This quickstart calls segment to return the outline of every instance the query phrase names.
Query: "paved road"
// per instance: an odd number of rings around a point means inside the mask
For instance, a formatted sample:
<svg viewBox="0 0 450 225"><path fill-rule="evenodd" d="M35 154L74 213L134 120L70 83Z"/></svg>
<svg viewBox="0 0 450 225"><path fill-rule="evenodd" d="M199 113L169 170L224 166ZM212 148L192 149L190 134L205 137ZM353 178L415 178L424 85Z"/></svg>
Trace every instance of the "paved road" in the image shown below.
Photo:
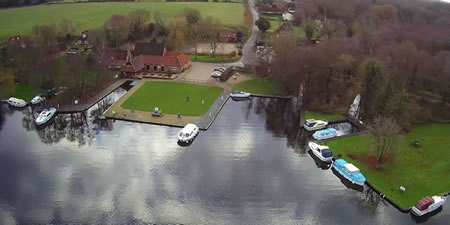
<svg viewBox="0 0 450 225"><path fill-rule="evenodd" d="M243 54L240 60L232 63L226 64L228 66L233 66L244 67L244 65L255 65L256 54L255 51L255 43L260 31L256 25L255 24L256 20L259 18L259 14L256 9L255 6L254 0L247 0L253 19L253 25L252 34L244 45L243 48Z"/></svg>

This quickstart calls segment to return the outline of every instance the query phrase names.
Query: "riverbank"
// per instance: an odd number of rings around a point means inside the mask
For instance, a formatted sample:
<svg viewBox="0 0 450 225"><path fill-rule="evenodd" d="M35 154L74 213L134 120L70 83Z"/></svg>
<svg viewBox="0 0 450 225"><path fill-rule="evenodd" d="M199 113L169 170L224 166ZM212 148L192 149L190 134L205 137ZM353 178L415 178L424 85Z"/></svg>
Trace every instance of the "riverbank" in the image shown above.
<svg viewBox="0 0 450 225"><path fill-rule="evenodd" d="M449 192L450 180L444 179L450 167L450 151L446 151L450 146L450 139L447 137L450 132L450 126L441 124L431 123L417 127L405 136L402 136L398 145L397 151L387 157L386 161L381 168L376 168L376 158L372 152L372 143L370 135L366 135L356 136L333 140L324 143L332 148L334 153L351 162L359 167L373 187L391 200L400 207L405 209L409 208L422 198L426 196L430 196ZM417 140L421 143L421 147L417 148L411 144L413 140ZM404 186L406 189L405 193L399 190L399 186Z"/></svg>

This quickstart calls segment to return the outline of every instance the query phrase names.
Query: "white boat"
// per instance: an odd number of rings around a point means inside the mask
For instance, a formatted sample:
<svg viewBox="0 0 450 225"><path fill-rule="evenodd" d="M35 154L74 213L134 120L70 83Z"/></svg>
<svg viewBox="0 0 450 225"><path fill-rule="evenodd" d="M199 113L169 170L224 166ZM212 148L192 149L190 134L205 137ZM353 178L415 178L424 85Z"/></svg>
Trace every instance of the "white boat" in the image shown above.
<svg viewBox="0 0 450 225"><path fill-rule="evenodd" d="M16 98L13 97L9 98L6 102L10 105L12 106L21 108L26 106L27 105L26 101Z"/></svg>
<svg viewBox="0 0 450 225"><path fill-rule="evenodd" d="M304 125L304 128L309 131L313 131L318 130L325 128L328 124L328 122L326 121L312 119L307 119Z"/></svg>
<svg viewBox="0 0 450 225"><path fill-rule="evenodd" d="M56 108L50 107L45 109L44 109L35 120L35 124L39 126L40 125L44 124L50 120L54 115L56 112Z"/></svg>
<svg viewBox="0 0 450 225"><path fill-rule="evenodd" d="M184 143L188 143L192 141L194 141L193 140L199 132L199 128L194 124L187 124L180 132L178 136L178 141Z"/></svg>
<svg viewBox="0 0 450 225"><path fill-rule="evenodd" d="M31 100L31 104L38 104L44 101L46 98L41 96L42 95L38 95L36 96Z"/></svg>
<svg viewBox="0 0 450 225"><path fill-rule="evenodd" d="M312 135L314 139L319 140L327 139L332 138L337 136L337 130L333 128L328 128L326 129L325 129L317 131Z"/></svg>
<svg viewBox="0 0 450 225"><path fill-rule="evenodd" d="M248 98L252 95L250 93L237 90L233 91L232 92L230 95L232 98Z"/></svg>
<svg viewBox="0 0 450 225"><path fill-rule="evenodd" d="M411 212L413 214L417 216L422 216L426 214L430 213L438 209L445 203L446 199L446 197L442 196L434 196L432 197L426 197L420 200L419 201L416 205L412 207Z"/></svg>
<svg viewBox="0 0 450 225"><path fill-rule="evenodd" d="M314 155L316 155L321 161L326 162L331 162L333 158L333 154L329 148L328 146L323 146L311 141L311 142L308 143L308 145Z"/></svg>

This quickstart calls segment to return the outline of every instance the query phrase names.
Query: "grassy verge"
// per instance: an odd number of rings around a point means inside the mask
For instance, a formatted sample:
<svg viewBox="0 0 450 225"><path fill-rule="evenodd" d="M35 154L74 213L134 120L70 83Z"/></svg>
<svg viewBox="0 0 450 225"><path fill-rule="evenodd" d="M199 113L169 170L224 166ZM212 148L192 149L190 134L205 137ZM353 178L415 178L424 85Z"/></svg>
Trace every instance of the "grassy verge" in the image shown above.
<svg viewBox="0 0 450 225"><path fill-rule="evenodd" d="M285 91L281 89L280 85L275 81L264 79L254 79L250 80L244 81L235 85L234 84L233 90L239 90L252 93L255 94L267 95L284 96L288 94Z"/></svg>
<svg viewBox="0 0 450 225"><path fill-rule="evenodd" d="M6 40L9 36L18 35L31 35L32 27L37 24L41 25L48 24L59 23L63 18L71 20L76 24L80 24L80 30L85 30L101 26L110 17L115 14L126 14L131 11L139 9L149 10L152 14L158 12L167 19L175 16L182 15L183 10L188 7L199 10L203 17L209 16L220 19L223 24L233 26L244 25L244 4L228 3L202 2L154 2L117 2L95 3L42 5L7 9L0 9L0 39Z"/></svg>
<svg viewBox="0 0 450 225"><path fill-rule="evenodd" d="M358 166L372 185L402 207L407 208L412 206L420 199L425 196L430 196L450 191L450 179L444 178L450 171L450 138L447 137L450 133L450 125L431 123L417 127L405 136L401 137L397 150L392 156L392 160L385 163L382 169L376 169L366 163L356 160L351 159L348 154L352 153L362 156L374 155L371 150L373 146L369 135L351 137L347 138L334 140L327 143L333 150L336 155L341 154L343 158L353 163ZM420 148L416 148L411 145L412 140L418 140L422 143ZM406 192L401 192L399 189L400 185L406 187Z"/></svg>
<svg viewBox="0 0 450 225"><path fill-rule="evenodd" d="M206 113L210 107L222 92L222 88L199 85L181 83L167 82L146 82L120 106L127 109L132 109L151 112L154 110L154 107L159 107L162 112L168 114L180 114L188 116L200 116ZM187 101L187 97L189 97L189 101Z"/></svg>
<svg viewBox="0 0 450 225"><path fill-rule="evenodd" d="M196 60L194 55L189 55L192 61L202 62L213 63L224 63L235 62L239 60L240 58L240 56L230 57L232 56L223 56L215 55L217 56L205 55L197 55L197 56Z"/></svg>
<svg viewBox="0 0 450 225"><path fill-rule="evenodd" d="M344 119L345 117L345 116L337 114L329 114L321 113L306 111L306 114L305 119L309 119L324 120L330 121L335 120Z"/></svg>

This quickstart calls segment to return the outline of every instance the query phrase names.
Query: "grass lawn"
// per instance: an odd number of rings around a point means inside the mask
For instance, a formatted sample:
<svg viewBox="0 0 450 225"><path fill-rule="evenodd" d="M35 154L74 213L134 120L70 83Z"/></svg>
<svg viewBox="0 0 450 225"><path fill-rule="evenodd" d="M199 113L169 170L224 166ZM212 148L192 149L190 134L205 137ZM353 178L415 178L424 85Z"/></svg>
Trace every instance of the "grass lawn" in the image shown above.
<svg viewBox="0 0 450 225"><path fill-rule="evenodd" d="M199 85L191 84L168 82L146 82L120 106L127 109L132 109L152 112L155 107L159 107L162 112L168 114L176 114L180 113L186 116L200 116L206 113L212 104L222 92L222 88ZM187 102L187 97L189 97L189 102ZM202 100L204 100L204 104L202 104Z"/></svg>
<svg viewBox="0 0 450 225"><path fill-rule="evenodd" d="M233 86L233 90L239 90L252 93L255 94L267 95L271 95L284 96L288 94L285 91L281 89L280 85L275 81L264 79L254 79L250 80L244 81Z"/></svg>
<svg viewBox="0 0 450 225"><path fill-rule="evenodd" d="M202 62L213 63L224 63L235 62L239 60L240 58L240 56L233 57L227 56L219 56L201 55L197 55L197 59L196 60L194 55L189 55L192 61Z"/></svg>
<svg viewBox="0 0 450 225"><path fill-rule="evenodd" d="M303 37L304 39L305 35L305 32L303 27L299 26L293 26L293 31L295 35L299 37Z"/></svg>
<svg viewBox="0 0 450 225"><path fill-rule="evenodd" d="M56 23L57 24L64 18L71 20L76 24L80 24L80 29L84 30L99 27L109 18L114 14L126 14L132 10L141 9L147 10L153 13L158 12L167 19L181 14L185 8L191 8L199 10L204 18L210 16L219 19L225 25L235 26L238 25L244 25L244 4L228 3L202 2L159 2L147 1L145 2L118 2L96 3L63 4L43 5L5 9L0 9L0 40L6 40L9 36L18 35L27 35L31 34L33 25L39 24L39 25Z"/></svg>
<svg viewBox="0 0 450 225"><path fill-rule="evenodd" d="M345 117L345 116L337 114L329 114L321 113L306 111L306 114L305 119L309 119L324 120L330 121L335 120L344 119Z"/></svg>
<svg viewBox="0 0 450 225"><path fill-rule="evenodd" d="M392 161L386 162L382 169L376 169L361 161L349 159L348 153L355 153L363 156L374 155L370 150L373 146L369 135L357 136L330 141L327 143L332 149L335 154L341 154L343 158L353 163L360 168L370 183L402 207L407 208L412 206L420 199L425 196L430 196L450 191L450 179L446 178L450 171L450 125L446 124L429 123L416 128L406 135L401 137L397 150L393 155ZM411 145L412 140L418 140L422 143L420 148L416 148ZM406 187L406 192L401 192L399 189L400 185Z"/></svg>
<svg viewBox="0 0 450 225"><path fill-rule="evenodd" d="M270 22L270 28L266 31L269 32L273 32L277 29L278 29L282 22L282 20L281 16L262 16L265 18Z"/></svg>

